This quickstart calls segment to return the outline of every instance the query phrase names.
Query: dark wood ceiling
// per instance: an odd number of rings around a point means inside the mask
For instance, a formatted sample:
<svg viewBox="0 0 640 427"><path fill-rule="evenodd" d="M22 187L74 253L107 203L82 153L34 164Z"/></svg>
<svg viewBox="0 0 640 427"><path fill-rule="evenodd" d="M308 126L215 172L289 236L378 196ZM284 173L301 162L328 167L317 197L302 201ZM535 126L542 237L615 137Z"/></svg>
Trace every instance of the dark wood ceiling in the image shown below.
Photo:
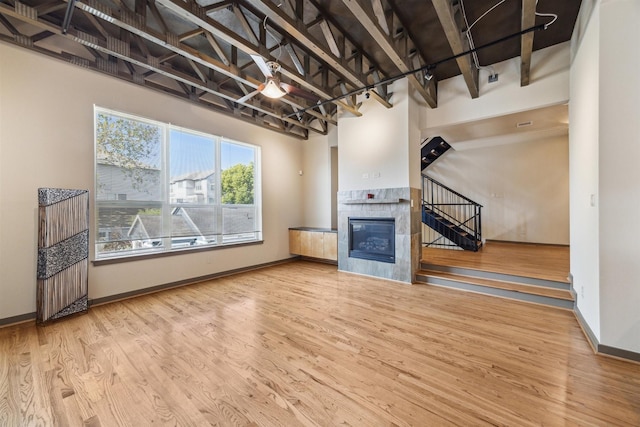
<svg viewBox="0 0 640 427"><path fill-rule="evenodd" d="M431 108L437 108L437 81L463 74L471 98L481 96L478 83L478 68L516 57L522 57L521 85L529 84L530 52L570 40L581 1L577 0L338 0L26 0L0 0L0 39L4 41L176 96L266 128L303 138L311 132L326 133L329 124L336 124L338 107L359 115L355 94L365 92L389 108L394 101L387 84L403 74ZM266 78L260 67L262 60L277 62L281 67L277 74L287 86L289 94L278 100L269 99L257 91ZM511 35L516 36L477 51L477 64L471 54L451 58L470 49L467 33L477 48ZM552 21L553 16L541 14L556 14L558 19L546 29L541 28ZM536 25L540 31L517 34ZM425 79L425 69L436 77Z"/></svg>

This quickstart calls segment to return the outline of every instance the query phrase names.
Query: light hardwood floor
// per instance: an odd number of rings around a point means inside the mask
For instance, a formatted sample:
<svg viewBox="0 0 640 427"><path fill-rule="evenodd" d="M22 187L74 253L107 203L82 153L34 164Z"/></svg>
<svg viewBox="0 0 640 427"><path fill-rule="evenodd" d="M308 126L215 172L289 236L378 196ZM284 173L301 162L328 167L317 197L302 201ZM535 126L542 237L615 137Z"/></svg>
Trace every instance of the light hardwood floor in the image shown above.
<svg viewBox="0 0 640 427"><path fill-rule="evenodd" d="M369 426L386 425L447 426L505 425L510 426L640 426L640 365L594 355L571 312L435 287L413 286L338 272L335 266L300 261L92 308L89 313L43 327L20 325L0 329L0 426L131 426L164 425Z"/></svg>
<svg viewBox="0 0 640 427"><path fill-rule="evenodd" d="M510 274L568 283L568 277L570 270L569 260L570 253L569 246L534 244L489 241L477 252L432 248L422 248L422 260L433 264L453 266L476 269L498 273Z"/></svg>

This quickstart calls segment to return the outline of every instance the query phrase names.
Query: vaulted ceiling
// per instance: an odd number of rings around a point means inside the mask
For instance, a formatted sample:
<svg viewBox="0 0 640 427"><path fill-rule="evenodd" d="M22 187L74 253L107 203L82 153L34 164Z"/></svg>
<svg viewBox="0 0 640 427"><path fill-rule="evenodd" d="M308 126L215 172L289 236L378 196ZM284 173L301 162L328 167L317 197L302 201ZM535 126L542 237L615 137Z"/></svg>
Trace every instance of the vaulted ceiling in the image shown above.
<svg viewBox="0 0 640 427"><path fill-rule="evenodd" d="M310 132L326 133L330 124L336 124L338 107L360 116L356 95L364 92L388 108L394 103L389 84L403 75L431 108L438 108L437 82L460 74L464 76L470 98L481 96L478 81L478 69L513 57L521 57L521 85L530 84L530 60L532 52L570 39L582 0L237 0L0 0L0 39L17 45L156 90L162 91L269 129L306 139ZM280 99L270 99L262 93L267 77L275 77L274 83L287 93ZM477 47L476 56L468 52Z"/></svg>

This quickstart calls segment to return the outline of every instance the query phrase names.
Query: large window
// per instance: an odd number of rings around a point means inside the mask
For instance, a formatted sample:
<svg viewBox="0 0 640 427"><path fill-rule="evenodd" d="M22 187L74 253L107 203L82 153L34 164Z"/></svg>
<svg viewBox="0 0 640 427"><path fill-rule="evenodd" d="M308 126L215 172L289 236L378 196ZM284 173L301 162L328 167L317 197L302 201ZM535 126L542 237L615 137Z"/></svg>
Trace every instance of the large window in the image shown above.
<svg viewBox="0 0 640 427"><path fill-rule="evenodd" d="M260 151L259 147L103 109L95 108L96 197L96 255L97 259L136 255L181 249L256 241L261 239L261 217L259 169Z"/></svg>

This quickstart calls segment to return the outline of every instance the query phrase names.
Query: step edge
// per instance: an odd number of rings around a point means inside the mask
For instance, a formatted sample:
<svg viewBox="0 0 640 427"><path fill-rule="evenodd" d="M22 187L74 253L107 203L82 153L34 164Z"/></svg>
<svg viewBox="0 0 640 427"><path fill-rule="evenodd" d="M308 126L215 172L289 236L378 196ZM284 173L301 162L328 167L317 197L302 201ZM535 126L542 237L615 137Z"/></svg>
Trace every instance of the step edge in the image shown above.
<svg viewBox="0 0 640 427"><path fill-rule="evenodd" d="M437 268L441 268L463 270L471 272L475 272L507 277L518 279L520 278L528 280L532 280L551 283L562 287L562 289L570 289L571 284L569 280L563 281L552 279L547 279L515 274L486 270L478 268L462 266L434 264L424 261L420 261L420 266L422 270L429 270L429 265ZM544 287L544 285L531 285L534 286L540 286ZM450 273L454 275L459 273ZM500 279L491 279L494 280L502 280ZM433 271L439 271L438 269Z"/></svg>
<svg viewBox="0 0 640 427"><path fill-rule="evenodd" d="M528 304L533 304L545 307L563 310L572 311L573 313L573 307L565 307L557 305L551 304L546 304L541 302L531 301L519 298L493 294L488 293L478 290L466 289L442 284L434 283L419 282L420 284L430 286L434 286L462 292L467 292L485 296L506 299L512 301L516 301ZM552 300L556 298L546 297ZM565 300L559 299L558 301L567 301ZM513 292L517 295L519 293Z"/></svg>
<svg viewBox="0 0 640 427"><path fill-rule="evenodd" d="M565 291L570 291L570 288L565 289L561 289L548 286L526 283L515 281L498 279L488 278L477 276L465 274L454 273L441 271L437 270L427 269L419 269L416 274L424 273L437 275L441 273L444 273L458 277L473 279L479 279L502 283L507 283L519 285L528 286L547 289L555 289ZM484 270L474 270L476 271L485 272L509 277L541 280L539 281L558 283L562 284L563 282L552 281L554 280L531 278L532 277L514 275L502 273L498 273L488 272Z"/></svg>
<svg viewBox="0 0 640 427"><path fill-rule="evenodd" d="M459 283L464 283L475 286L482 286L490 288L500 289L507 291L530 294L531 295L535 295L575 302L575 298L570 289L560 289L552 287L548 287L523 283L506 281L494 279L478 278L471 276L460 275L453 273L446 273L461 277L459 278L453 278L440 276L437 274L431 274L420 269L416 274L416 281L419 276L435 278L441 280L447 280ZM558 291L568 294L565 296L554 296L542 295L534 291L537 289L549 289ZM524 287L522 290L514 289L507 289L498 285L502 283ZM479 279L486 280L490 282L495 282L498 286L492 286L489 284L477 282L473 282L473 279ZM436 271L435 271L435 273L441 273Z"/></svg>

